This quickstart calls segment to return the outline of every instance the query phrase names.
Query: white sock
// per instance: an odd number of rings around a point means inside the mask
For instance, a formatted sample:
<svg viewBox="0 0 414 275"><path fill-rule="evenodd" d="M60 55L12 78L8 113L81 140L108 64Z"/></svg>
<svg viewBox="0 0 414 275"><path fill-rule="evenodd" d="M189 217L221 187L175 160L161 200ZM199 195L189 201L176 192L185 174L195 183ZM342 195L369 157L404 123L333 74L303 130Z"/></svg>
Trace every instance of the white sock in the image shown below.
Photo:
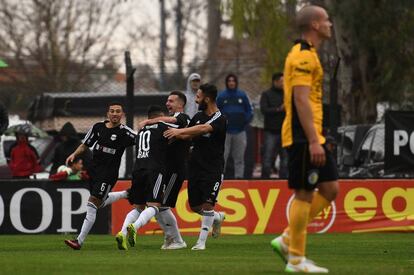
<svg viewBox="0 0 414 275"><path fill-rule="evenodd" d="M160 209L160 213L159 211L155 216L155 217L157 221L157 222L163 231L164 235L164 239L166 239L170 237L170 235L168 231L167 231L168 229L166 227L165 220L164 222L163 216L160 215L163 210Z"/></svg>
<svg viewBox="0 0 414 275"><path fill-rule="evenodd" d="M127 228L129 224L133 223L137 220L139 216L142 211L138 209L134 208L126 215L121 231L125 237L127 234Z"/></svg>
<svg viewBox="0 0 414 275"><path fill-rule="evenodd" d="M109 193L107 199L102 203L103 204L99 207L102 208L113 203L113 202L117 201L121 199L124 199L128 197L128 192L126 191L121 191L117 192L111 192Z"/></svg>
<svg viewBox="0 0 414 275"><path fill-rule="evenodd" d="M170 208L166 209L168 210L161 211L158 215L162 216L162 220L164 221L166 229L165 231L167 236L171 236L174 240L175 242L179 242L182 243L183 241L179 231L176 218Z"/></svg>
<svg viewBox="0 0 414 275"><path fill-rule="evenodd" d="M138 218L138 220L134 223L134 227L136 231L137 230L149 222L153 216L154 217L159 211L158 208L154 206L149 206L143 211L141 213Z"/></svg>
<svg viewBox="0 0 414 275"><path fill-rule="evenodd" d="M80 234L78 235L77 239L80 245L83 243L92 227L93 226L96 219L97 208L93 203L89 202L87 204L87 209L86 216L82 225Z"/></svg>
<svg viewBox="0 0 414 275"><path fill-rule="evenodd" d="M202 219L201 228L198 241L196 242L199 243L204 243L204 245L206 241L210 230L213 224L214 220L214 210L209 211L205 211L205 209L202 213Z"/></svg>
<svg viewBox="0 0 414 275"><path fill-rule="evenodd" d="M221 214L220 216L219 212L214 211L214 222L219 222L221 219Z"/></svg>

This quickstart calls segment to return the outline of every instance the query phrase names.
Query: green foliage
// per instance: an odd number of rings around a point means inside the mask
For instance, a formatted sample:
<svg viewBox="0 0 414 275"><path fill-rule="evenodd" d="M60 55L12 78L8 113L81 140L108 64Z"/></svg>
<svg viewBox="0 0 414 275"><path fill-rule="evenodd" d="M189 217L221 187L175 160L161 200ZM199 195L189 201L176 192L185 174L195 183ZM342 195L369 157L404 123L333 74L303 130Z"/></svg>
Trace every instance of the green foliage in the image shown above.
<svg viewBox="0 0 414 275"><path fill-rule="evenodd" d="M405 0L399 1L377 0L349 0L345 1L334 1L334 8L332 16L340 16L348 30L353 34L352 41L352 49L356 60L360 59L364 54L367 59L368 63L367 71L358 73L367 75L372 96L378 101L388 101L402 104L407 96L407 92L414 93L413 88L414 80L413 76L414 72L414 1Z"/></svg>
<svg viewBox="0 0 414 275"><path fill-rule="evenodd" d="M268 80L274 71L282 71L286 55L291 45L291 40L287 39L289 31L288 19L284 7L284 1L278 0L258 0L254 1L248 0L229 0L224 2L224 11L230 18L231 23L234 28L236 38L248 38L256 42L257 47L263 50L265 57L264 78Z"/></svg>

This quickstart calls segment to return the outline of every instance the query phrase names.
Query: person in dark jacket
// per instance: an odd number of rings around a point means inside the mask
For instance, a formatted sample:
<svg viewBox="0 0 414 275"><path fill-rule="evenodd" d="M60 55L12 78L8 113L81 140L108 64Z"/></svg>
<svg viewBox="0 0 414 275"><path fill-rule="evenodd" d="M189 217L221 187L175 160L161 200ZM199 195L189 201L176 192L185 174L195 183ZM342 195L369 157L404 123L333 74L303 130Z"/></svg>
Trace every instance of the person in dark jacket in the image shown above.
<svg viewBox="0 0 414 275"><path fill-rule="evenodd" d="M76 131L72 123L68 122L63 125L63 126L59 133L59 136L62 142L56 147L53 159L53 164L50 173L52 175L57 173L57 169L62 165L65 165L66 160L69 155L76 150L76 148L82 143L79 139ZM88 162L90 159L90 152L88 152L80 157L84 160L84 164L87 170L88 167Z"/></svg>
<svg viewBox="0 0 414 275"><path fill-rule="evenodd" d="M279 174L279 178L287 178L287 159L286 152L282 149L281 142L281 130L285 114L283 103L283 73L275 73L272 77L272 87L262 93L260 100L260 109L264 116L264 142L262 160L262 178L270 178L272 168L277 155L279 155L280 161Z"/></svg>
<svg viewBox="0 0 414 275"><path fill-rule="evenodd" d="M16 143L11 146L9 154L10 158L8 162L9 167L12 173L13 178L28 178L35 173L40 172L43 170L39 162L39 156L36 150L29 142L28 138L30 134L30 127L26 125L22 125L16 129Z"/></svg>
<svg viewBox="0 0 414 275"><path fill-rule="evenodd" d="M9 121L7 109L3 103L1 101L0 104L0 135L1 135L7 130L9 123Z"/></svg>
<svg viewBox="0 0 414 275"><path fill-rule="evenodd" d="M244 91L238 89L238 80L235 74L230 74L225 78L226 89L220 93L217 99L217 105L221 113L223 113L228 122L226 136L224 156L225 162L225 168L229 154L231 153L234 163L235 178L244 178L244 159L247 142L246 128L253 118L253 114L251 104L248 97Z"/></svg>

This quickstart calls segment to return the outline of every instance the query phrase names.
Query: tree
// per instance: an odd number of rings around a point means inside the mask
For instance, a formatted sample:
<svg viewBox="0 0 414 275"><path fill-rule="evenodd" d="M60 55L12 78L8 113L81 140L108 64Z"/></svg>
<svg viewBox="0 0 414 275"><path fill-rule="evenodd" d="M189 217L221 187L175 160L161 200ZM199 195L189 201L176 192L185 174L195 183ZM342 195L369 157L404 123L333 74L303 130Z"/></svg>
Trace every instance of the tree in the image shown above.
<svg viewBox="0 0 414 275"><path fill-rule="evenodd" d="M13 89L24 99L36 93L52 91L71 91L80 89L88 82L90 73L98 67L109 67L112 73L115 69L113 63L113 59L115 55L115 47L112 42L114 34L118 28L125 12L121 8L122 2L113 0L103 2L98 0L83 1L79 0L56 1L52 0L32 0L24 1L0 0L0 52L10 63L10 70L3 71L9 82L9 89ZM9 102L12 97L9 92Z"/></svg>
<svg viewBox="0 0 414 275"><path fill-rule="evenodd" d="M332 73L332 61L337 53L341 59L338 78L339 86L339 102L342 106L344 123L375 123L377 102L385 101L403 108L414 105L414 80L412 76L414 72L414 36L410 34L414 28L414 2L406 0L400 1L374 0L367 0L363 1L355 0L342 1L338 0L319 0L293 1L259 0L254 1L242 0L227 0L227 11L231 16L231 20L237 35L254 39L266 52L266 69L267 75L274 70L282 68L284 59L292 39L293 16L298 4L315 4L327 7L334 26L335 38L325 44L320 50L321 61L325 66L326 76ZM326 95L329 90L325 89Z"/></svg>
<svg viewBox="0 0 414 275"><path fill-rule="evenodd" d="M372 0L362 1L352 0L348 1L326 0L326 5L330 8L335 28L336 43L341 60L339 83L342 105L345 112L345 121L349 123L374 123L377 117L376 108L377 103L385 101L398 105L401 109L407 103L412 95L414 81L412 77L414 70L414 39L411 34L414 27L414 3L410 1L378 1Z"/></svg>
<svg viewBox="0 0 414 275"><path fill-rule="evenodd" d="M290 40L292 31L288 23L289 19L287 15L292 13L292 2L293 6L297 1L265 0L250 1L248 0L227 0L224 6L224 12L230 15L231 21L237 38L247 37L256 42L257 47L264 50L265 56L264 79L271 79L271 74L278 70L282 70L284 61L291 42Z"/></svg>
<svg viewBox="0 0 414 275"><path fill-rule="evenodd" d="M202 35L199 19L200 13L205 10L206 4L200 0L187 1L177 0L160 0L160 12L161 16L160 33L160 53L159 57L160 61L160 90L166 90L177 89L177 87L182 87L185 82L184 72L186 68L185 59L188 49L189 40L199 40ZM193 50L197 53L197 48ZM196 58L199 58L198 53ZM188 65L191 67L192 63Z"/></svg>

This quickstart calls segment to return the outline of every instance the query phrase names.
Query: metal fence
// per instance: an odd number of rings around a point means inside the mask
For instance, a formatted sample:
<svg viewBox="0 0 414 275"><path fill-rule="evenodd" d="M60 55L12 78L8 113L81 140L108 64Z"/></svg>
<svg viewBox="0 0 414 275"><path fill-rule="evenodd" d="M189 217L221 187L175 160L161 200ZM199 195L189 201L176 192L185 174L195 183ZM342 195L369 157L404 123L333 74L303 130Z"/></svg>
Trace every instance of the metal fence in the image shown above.
<svg viewBox="0 0 414 275"><path fill-rule="evenodd" d="M106 104L113 100L126 102L126 84L127 78L122 67L106 66L96 69L92 69L85 73L78 71L74 68L61 77L59 81L48 81L48 76L42 75L41 70L35 66L30 70L19 70L10 66L0 79L0 99L13 111L20 113L27 111L28 118L41 128L50 131L59 131L66 122L71 121L78 133L84 133L96 122L105 118ZM251 166L247 177L256 177L260 176L263 117L260 111L259 102L261 93L270 87L271 81L263 78L263 63L257 57L240 57L236 59L229 57L224 57L219 60L202 60L192 62L184 72L177 72L175 64L167 64L163 75L157 67L140 64L131 64L135 68L133 89L134 101L134 129L140 119L144 119L146 108L152 104L164 105L169 91L174 90L186 91L188 75L194 72L201 74L202 82L208 82L216 85L221 92L225 87L225 78L228 73L235 73L239 80L239 88L247 93L254 108L254 118L251 124L250 137L251 145L246 153ZM384 136L375 135L370 143L371 149L367 159L357 167L347 167L338 155L338 163L343 177L353 176L364 177L383 176L383 158ZM357 148L353 148L349 154L355 158L362 157L357 155ZM277 178L278 159L276 158L273 177ZM337 137L338 147L347 149L341 139ZM329 74L327 74L324 87L330 88ZM361 146L361 152L369 142L369 138ZM328 102L328 92L323 101Z"/></svg>

